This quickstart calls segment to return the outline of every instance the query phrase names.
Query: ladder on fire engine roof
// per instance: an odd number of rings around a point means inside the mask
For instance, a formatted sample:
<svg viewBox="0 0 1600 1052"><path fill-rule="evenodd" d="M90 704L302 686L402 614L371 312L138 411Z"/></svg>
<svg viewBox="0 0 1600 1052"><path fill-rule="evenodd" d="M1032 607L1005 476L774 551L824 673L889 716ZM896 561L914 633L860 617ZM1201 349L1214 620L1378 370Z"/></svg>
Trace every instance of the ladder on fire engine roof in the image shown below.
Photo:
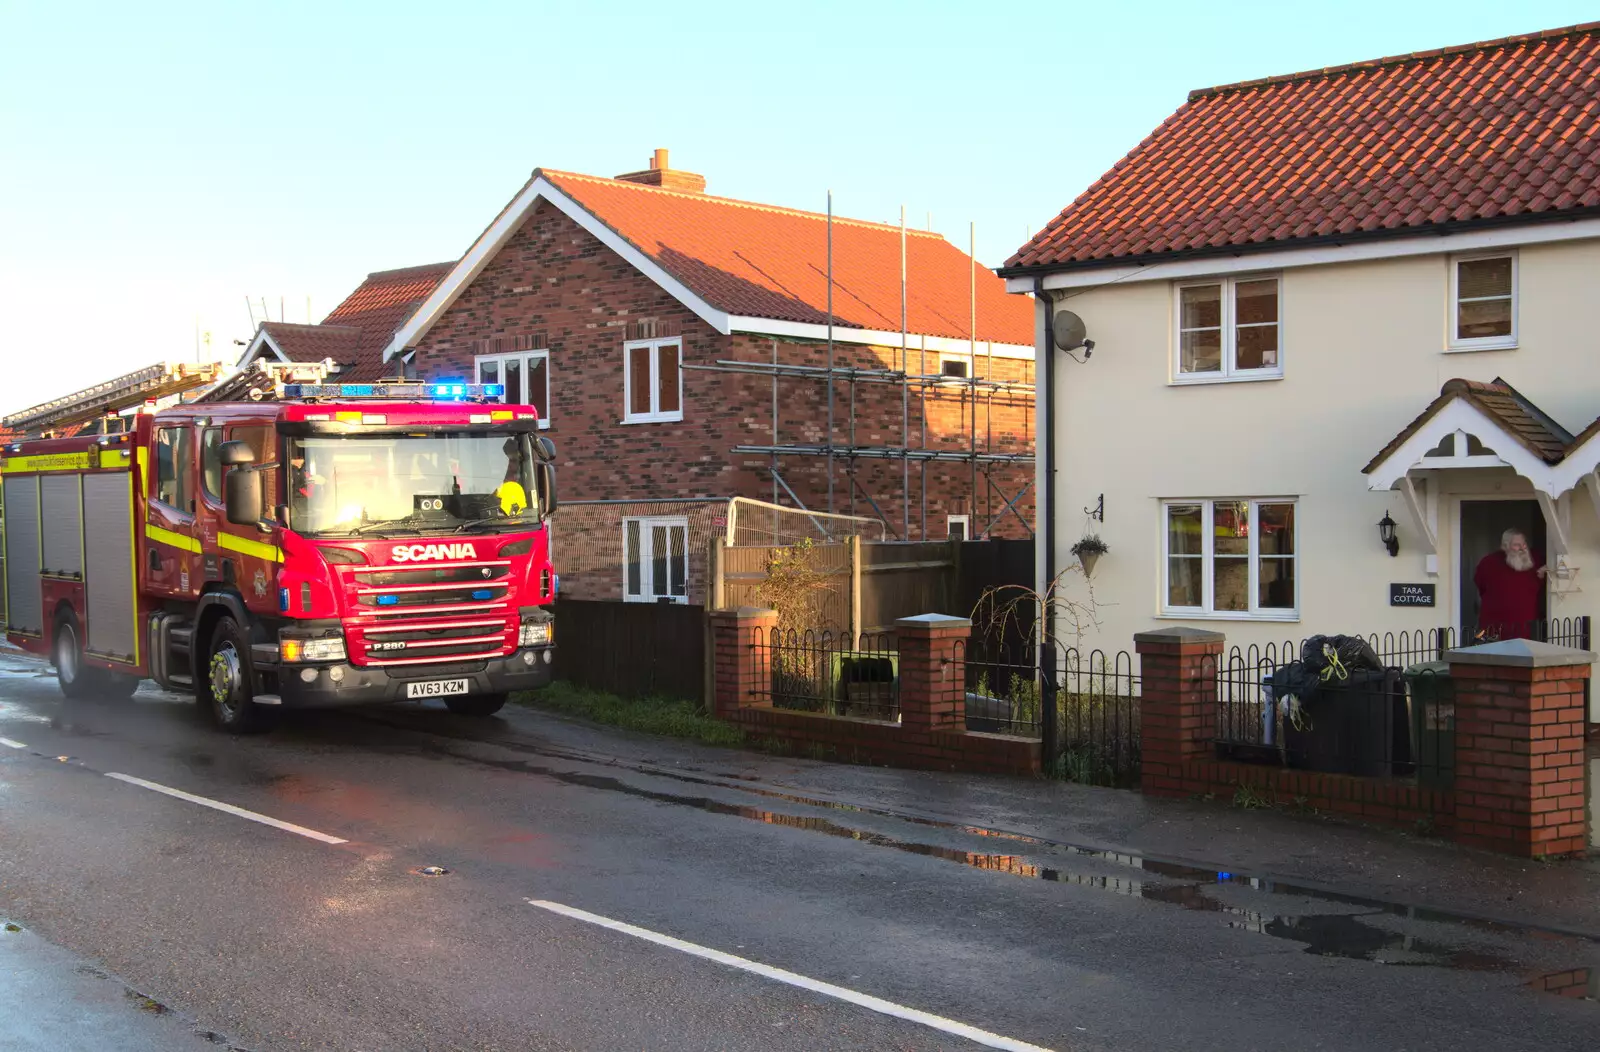
<svg viewBox="0 0 1600 1052"><path fill-rule="evenodd" d="M0 419L0 426L24 432L33 436L44 436L116 414L149 401L180 394L216 382L224 368L220 363L157 363Z"/></svg>
<svg viewBox="0 0 1600 1052"><path fill-rule="evenodd" d="M245 369L222 378L192 399L197 402L225 402L275 400L282 397L283 385L291 383L321 384L337 367L331 358L317 362L280 362L257 359Z"/></svg>

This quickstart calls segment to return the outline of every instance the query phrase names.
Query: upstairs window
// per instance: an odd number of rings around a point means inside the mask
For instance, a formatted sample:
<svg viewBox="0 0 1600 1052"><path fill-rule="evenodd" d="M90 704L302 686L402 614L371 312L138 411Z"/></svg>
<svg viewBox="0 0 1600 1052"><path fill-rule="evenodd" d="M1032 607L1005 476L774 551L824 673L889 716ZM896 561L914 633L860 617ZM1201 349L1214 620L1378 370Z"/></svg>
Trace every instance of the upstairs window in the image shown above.
<svg viewBox="0 0 1600 1052"><path fill-rule="evenodd" d="M1451 265L1451 292L1452 314L1449 350L1479 350L1508 349L1516 347L1516 298L1517 260L1515 254L1501 254L1454 258Z"/></svg>
<svg viewBox="0 0 1600 1052"><path fill-rule="evenodd" d="M630 341L624 345L624 375L625 423L675 421L682 421L681 338Z"/></svg>
<svg viewBox="0 0 1600 1052"><path fill-rule="evenodd" d="M503 401L512 404L532 405L537 410L540 428L549 427L549 363L547 349L512 354L476 356L476 382L486 384L499 383L505 386L506 391Z"/></svg>
<svg viewBox="0 0 1600 1052"><path fill-rule="evenodd" d="M945 377L960 378L964 379L969 377L968 362L966 358L941 358L941 375Z"/></svg>
<svg viewBox="0 0 1600 1052"><path fill-rule="evenodd" d="M1177 341L1174 374L1176 382L1203 382L1236 379L1268 379L1282 377L1279 279L1273 277L1231 278L1181 284L1176 289Z"/></svg>

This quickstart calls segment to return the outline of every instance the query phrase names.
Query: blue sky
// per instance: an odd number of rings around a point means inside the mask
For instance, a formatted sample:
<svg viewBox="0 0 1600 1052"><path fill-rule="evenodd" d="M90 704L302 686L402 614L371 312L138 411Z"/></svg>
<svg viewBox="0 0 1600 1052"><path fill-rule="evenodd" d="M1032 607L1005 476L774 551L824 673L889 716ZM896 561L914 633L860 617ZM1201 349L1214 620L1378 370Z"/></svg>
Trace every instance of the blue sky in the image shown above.
<svg viewBox="0 0 1600 1052"><path fill-rule="evenodd" d="M670 147L673 165L706 174L711 193L820 210L831 187L841 216L927 222L962 247L975 221L979 260L993 267L1201 86L1566 25L1597 17L1593 2L1338 3L918 4L474 3L23 3L0 0L0 411L13 410L156 360L194 358L196 323L210 335L211 357L232 356L252 331L246 296L291 320L319 319L369 271L451 259L462 252L537 165L607 175L644 167L652 148Z"/></svg>

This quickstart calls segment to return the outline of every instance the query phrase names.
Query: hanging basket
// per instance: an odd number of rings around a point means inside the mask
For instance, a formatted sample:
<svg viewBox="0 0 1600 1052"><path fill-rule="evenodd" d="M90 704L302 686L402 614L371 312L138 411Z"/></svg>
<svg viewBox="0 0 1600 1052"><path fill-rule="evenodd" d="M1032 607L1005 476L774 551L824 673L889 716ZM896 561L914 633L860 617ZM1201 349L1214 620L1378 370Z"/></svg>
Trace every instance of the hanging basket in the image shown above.
<svg viewBox="0 0 1600 1052"><path fill-rule="evenodd" d="M1086 577L1091 577L1095 566L1102 554L1098 552L1080 552L1077 557Z"/></svg>

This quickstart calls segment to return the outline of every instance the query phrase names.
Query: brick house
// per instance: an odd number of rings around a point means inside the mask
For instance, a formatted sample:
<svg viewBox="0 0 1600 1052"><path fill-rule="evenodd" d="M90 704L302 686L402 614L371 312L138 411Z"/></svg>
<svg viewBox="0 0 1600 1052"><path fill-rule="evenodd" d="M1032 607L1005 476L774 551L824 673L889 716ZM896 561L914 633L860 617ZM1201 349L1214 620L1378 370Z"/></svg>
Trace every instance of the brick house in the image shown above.
<svg viewBox="0 0 1600 1052"><path fill-rule="evenodd" d="M389 372L507 384L508 398L537 406L559 451L561 505L554 528L564 595L575 598L705 603L707 542L726 530L729 498L749 497L791 507L868 516L883 521L886 538L1030 536L1032 515L1032 311L994 276L937 234L710 196L702 176L669 168L660 150L648 170L607 178L538 169L390 340L383 354Z"/></svg>

